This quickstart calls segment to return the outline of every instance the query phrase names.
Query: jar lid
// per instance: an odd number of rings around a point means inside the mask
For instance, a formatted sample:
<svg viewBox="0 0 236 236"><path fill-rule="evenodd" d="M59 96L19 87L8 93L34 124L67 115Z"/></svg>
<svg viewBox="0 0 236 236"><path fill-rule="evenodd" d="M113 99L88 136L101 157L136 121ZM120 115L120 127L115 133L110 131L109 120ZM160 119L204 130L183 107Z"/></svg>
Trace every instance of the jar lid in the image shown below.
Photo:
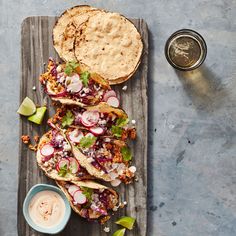
<svg viewBox="0 0 236 236"><path fill-rule="evenodd" d="M170 65L179 70L186 71L192 70L198 68L204 61L206 57L207 51L207 47L205 41L202 36L198 33L192 30L188 29L183 29L177 31L170 36L167 41L165 47L165 55Z"/></svg>

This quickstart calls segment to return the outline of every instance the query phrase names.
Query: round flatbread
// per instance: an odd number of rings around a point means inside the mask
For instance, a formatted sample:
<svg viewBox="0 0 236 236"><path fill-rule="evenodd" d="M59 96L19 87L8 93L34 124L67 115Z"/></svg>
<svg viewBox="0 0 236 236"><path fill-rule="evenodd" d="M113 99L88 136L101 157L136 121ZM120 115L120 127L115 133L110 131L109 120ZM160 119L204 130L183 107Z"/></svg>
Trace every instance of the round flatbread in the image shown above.
<svg viewBox="0 0 236 236"><path fill-rule="evenodd" d="M134 73L139 63L143 48L141 37L139 33L133 24L129 20L117 13L104 12L100 12L89 17L87 21L79 26L75 42L75 55L78 61L83 63L112 83L112 81L117 81L122 78L127 78Z"/></svg>
<svg viewBox="0 0 236 236"><path fill-rule="evenodd" d="M87 5L80 5L69 9L62 13L62 14L58 19L53 29L53 44L55 49L61 58L63 58L62 45L64 39L64 35L67 25L71 23L74 16L77 16L85 12L95 9Z"/></svg>
<svg viewBox="0 0 236 236"><path fill-rule="evenodd" d="M75 54L74 51L74 43L76 35L77 29L80 25L87 21L89 17L101 11L102 10L94 9L90 9L84 11L79 14L78 14L71 18L71 22L67 25L64 32L64 36L61 43L62 57L64 61L69 61L76 60Z"/></svg>

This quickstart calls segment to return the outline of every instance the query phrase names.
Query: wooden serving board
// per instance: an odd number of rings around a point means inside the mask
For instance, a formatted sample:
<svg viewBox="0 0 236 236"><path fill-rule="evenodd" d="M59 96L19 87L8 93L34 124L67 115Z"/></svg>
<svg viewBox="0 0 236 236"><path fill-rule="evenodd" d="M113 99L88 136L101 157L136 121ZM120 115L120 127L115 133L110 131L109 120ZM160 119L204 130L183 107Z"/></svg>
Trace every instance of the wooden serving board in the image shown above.
<svg viewBox="0 0 236 236"><path fill-rule="evenodd" d="M146 23L141 19L136 19L132 21L141 33L144 44L144 50L141 64L136 74L129 81L125 83L128 87L126 92L122 90L124 84L113 87L121 97L122 107L128 113L130 120L135 119L137 123L137 131L138 137L136 141L130 143L133 154L133 162L137 169L137 176L138 180L128 186L122 185L115 189L119 192L121 201L127 201L128 205L123 209L118 210L109 222L104 225L111 227L111 232L108 234L103 231L104 227L95 222L88 222L73 212L65 230L58 235L69 236L104 236L110 235L120 227L114 223L118 218L125 215L134 217L137 221L135 228L131 231L127 230L127 235L138 236L145 236L147 229L147 145L148 130L147 128L148 116L147 85L148 55L148 32ZM57 17L52 17L45 16L41 17L31 17L27 18L23 21L21 35L22 39L21 44L21 69L22 69L20 93L20 102L27 96L31 98L36 104L40 105L47 104L48 108L48 116L54 114L54 109L51 104L51 101L43 91L38 80L39 75L44 72L49 56L59 59L52 45L52 29ZM37 166L36 162L35 153L31 151L20 141L19 148L19 174L18 197L18 236L33 236L44 235L35 231L29 227L24 218L22 210L23 202L27 193L32 186L38 183L48 183L55 184L54 181L47 178ZM35 135L42 135L49 128L46 124L47 116L43 125L38 126L30 122L25 118L20 118L20 135L28 134L32 137ZM36 91L31 90L33 86L36 86Z"/></svg>

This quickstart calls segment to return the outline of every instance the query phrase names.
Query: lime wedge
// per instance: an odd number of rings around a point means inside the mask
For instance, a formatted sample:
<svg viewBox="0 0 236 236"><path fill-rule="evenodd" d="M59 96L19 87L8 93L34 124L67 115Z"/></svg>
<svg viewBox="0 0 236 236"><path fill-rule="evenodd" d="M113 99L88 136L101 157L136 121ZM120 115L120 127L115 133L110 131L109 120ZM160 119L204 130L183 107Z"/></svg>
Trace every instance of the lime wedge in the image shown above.
<svg viewBox="0 0 236 236"><path fill-rule="evenodd" d="M45 113L47 109L46 107L40 107L36 109L36 113L32 115L29 117L28 116L28 120L37 124L41 124Z"/></svg>
<svg viewBox="0 0 236 236"><path fill-rule="evenodd" d="M123 217L122 217L117 221L115 223L120 225L124 227L129 229L130 230L134 229L133 228L133 226L135 222L135 218L125 216Z"/></svg>
<svg viewBox="0 0 236 236"><path fill-rule="evenodd" d="M25 116L29 116L35 113L36 109L36 107L34 103L30 98L26 97L21 104L18 110L17 109L17 113L18 113Z"/></svg>
<svg viewBox="0 0 236 236"><path fill-rule="evenodd" d="M119 230L118 230L114 232L112 236L124 236L126 229L124 228Z"/></svg>

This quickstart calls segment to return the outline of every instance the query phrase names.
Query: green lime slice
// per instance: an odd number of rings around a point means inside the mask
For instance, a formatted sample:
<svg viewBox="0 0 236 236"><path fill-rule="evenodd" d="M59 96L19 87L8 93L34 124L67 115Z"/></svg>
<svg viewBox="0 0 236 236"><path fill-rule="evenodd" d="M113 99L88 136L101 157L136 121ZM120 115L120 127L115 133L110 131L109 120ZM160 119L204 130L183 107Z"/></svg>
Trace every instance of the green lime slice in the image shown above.
<svg viewBox="0 0 236 236"><path fill-rule="evenodd" d="M36 113L32 115L29 117L28 116L28 120L37 124L41 124L45 113L47 109L46 107L40 107L36 109Z"/></svg>
<svg viewBox="0 0 236 236"><path fill-rule="evenodd" d="M118 230L114 232L112 236L124 236L126 229L124 228L119 230Z"/></svg>
<svg viewBox="0 0 236 236"><path fill-rule="evenodd" d="M18 113L25 116L29 116L35 113L36 109L36 107L34 103L30 98L26 97L21 104L18 110L17 109L17 113Z"/></svg>
<svg viewBox="0 0 236 236"><path fill-rule="evenodd" d="M120 225L124 227L129 229L130 230L134 229L133 228L133 226L135 222L135 218L125 216L123 217L122 217L117 221L115 223Z"/></svg>

